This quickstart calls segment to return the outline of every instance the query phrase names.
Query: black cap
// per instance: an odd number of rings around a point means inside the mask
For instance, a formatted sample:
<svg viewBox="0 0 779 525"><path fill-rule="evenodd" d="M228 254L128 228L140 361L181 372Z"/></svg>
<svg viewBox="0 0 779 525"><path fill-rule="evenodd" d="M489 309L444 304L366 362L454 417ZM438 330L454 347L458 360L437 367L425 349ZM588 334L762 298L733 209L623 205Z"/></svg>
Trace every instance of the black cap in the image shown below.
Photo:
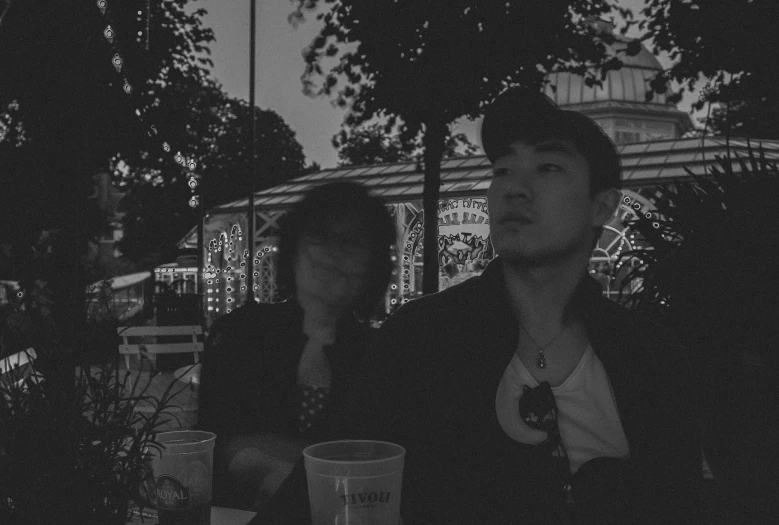
<svg viewBox="0 0 779 525"><path fill-rule="evenodd" d="M532 144L551 139L569 140L574 144L579 152L587 161L591 172L593 189L597 191L613 187L621 188L621 170L615 145L598 124L582 113L560 109L555 102L541 92L515 86L503 92L488 106L482 122L481 133L482 144L487 156L492 163L510 152L510 145L517 141L524 141Z"/></svg>

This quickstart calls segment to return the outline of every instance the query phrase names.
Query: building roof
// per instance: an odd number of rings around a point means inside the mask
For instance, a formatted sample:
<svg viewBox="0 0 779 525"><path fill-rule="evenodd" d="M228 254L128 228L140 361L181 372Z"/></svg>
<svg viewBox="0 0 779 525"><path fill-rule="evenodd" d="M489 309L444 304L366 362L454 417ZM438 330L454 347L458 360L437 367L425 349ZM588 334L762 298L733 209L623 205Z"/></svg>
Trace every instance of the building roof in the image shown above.
<svg viewBox="0 0 779 525"><path fill-rule="evenodd" d="M688 138L617 145L622 167L623 188L635 188L691 179L685 168L697 175L706 175L708 167L719 166L718 157L727 159L727 139L723 137ZM350 180L366 185L372 194L380 196L388 203L407 202L422 199L424 176L423 165L412 162L402 162L373 165L334 168L299 177L255 193L255 209L260 210L281 210L289 208L313 187L338 180ZM445 159L441 164L440 198L473 197L485 197L491 180L491 165L485 155ZM742 171L737 158L747 159L750 146L757 153L761 145L767 160L779 164L779 140L753 140L730 138L731 164L736 172ZM248 197L215 207L207 213L206 217L244 213L248 210ZM178 244L179 248L196 247L196 228L193 228Z"/></svg>
<svg viewBox="0 0 779 525"><path fill-rule="evenodd" d="M424 179L423 166L413 161L363 166L356 166L328 169L293 179L282 184L255 193L255 207L259 209L286 209L302 198L305 192L318 185L338 180L353 180L370 188L372 194L383 197L387 202L404 202L421 199ZM624 187L637 187L655 184L671 179L689 179L685 167L697 175L705 175L705 167L718 164L716 156L727 156L726 139L722 137L694 138L679 139L627 144L617 146L623 170L622 177ZM485 155L445 159L441 164L441 197L468 196L484 196L491 180L491 166ZM779 161L779 140L752 140L751 145L756 151L761 143L767 159L775 162ZM248 210L248 197L218 206L208 212L209 216ZM747 157L748 153L748 140L730 138L732 161L736 170L740 169L735 156Z"/></svg>

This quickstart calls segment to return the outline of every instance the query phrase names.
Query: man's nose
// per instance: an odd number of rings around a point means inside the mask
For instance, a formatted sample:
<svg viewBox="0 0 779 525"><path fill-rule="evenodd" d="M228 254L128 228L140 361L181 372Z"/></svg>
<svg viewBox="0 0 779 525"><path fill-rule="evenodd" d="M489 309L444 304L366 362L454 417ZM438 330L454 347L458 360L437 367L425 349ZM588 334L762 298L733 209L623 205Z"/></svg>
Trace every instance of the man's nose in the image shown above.
<svg viewBox="0 0 779 525"><path fill-rule="evenodd" d="M532 176L523 170L517 170L508 176L506 183L504 194L506 198L517 198L521 199L532 200L534 194L532 184Z"/></svg>

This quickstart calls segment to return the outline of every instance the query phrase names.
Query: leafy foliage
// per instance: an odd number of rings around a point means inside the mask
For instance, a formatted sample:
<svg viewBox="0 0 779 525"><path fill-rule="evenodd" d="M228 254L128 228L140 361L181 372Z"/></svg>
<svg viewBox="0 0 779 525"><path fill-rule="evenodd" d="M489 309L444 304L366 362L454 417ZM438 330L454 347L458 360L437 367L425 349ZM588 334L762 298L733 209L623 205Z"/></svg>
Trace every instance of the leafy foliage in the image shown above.
<svg viewBox="0 0 779 525"><path fill-rule="evenodd" d="M779 66L773 53L779 44L779 36L774 28L779 16L779 3L747 0L692 0L683 2L672 0L648 0L642 11L643 19L629 22L641 29L644 40L651 40L653 54L668 53L674 64L655 78L651 85L656 92L665 93L667 82L678 81L683 88L692 92L703 76L707 84L694 108L701 109L707 102L721 103L722 107L709 124L718 132L750 137L779 138L779 82ZM673 95L670 100L679 101L681 97L681 91Z"/></svg>
<svg viewBox="0 0 779 525"><path fill-rule="evenodd" d="M413 137L424 123L434 118L451 122L463 116L479 118L481 104L492 99L511 82L540 87L546 73L554 66L577 69L594 82L598 77L581 64L588 62L601 65L606 57L603 46L589 26L581 23L583 17L606 14L617 8L612 2L582 0L571 2L509 2L501 1L475 2L464 0L444 2L383 1L371 2L296 0L298 8L289 18L295 24L305 20L305 13L325 3L330 9L317 15L326 25L303 54L307 64L304 76L304 86L309 94L333 95L338 106L351 109L346 122L352 125L382 114L403 118L405 131ZM326 58L332 58L338 61L327 73L323 69ZM338 89L341 80L347 82Z"/></svg>
<svg viewBox="0 0 779 525"><path fill-rule="evenodd" d="M227 96L216 82L209 80L186 97L186 105L178 109L176 134L170 136L154 135L139 154L122 160L130 169L119 170L115 161L114 176L117 185L129 192L122 204L125 215L123 219L124 237L117 245L127 257L144 265L152 264L150 258L169 259L175 251L176 242L194 226L199 218L199 209L190 207L188 203L191 195L187 175L193 171L199 179L198 193L205 209L247 196L251 152L249 123L251 117L248 102ZM255 189L262 189L305 174L304 154L295 134L276 112L257 108L256 113L256 149L258 161L255 176Z"/></svg>
<svg viewBox="0 0 779 525"><path fill-rule="evenodd" d="M138 151L148 123L166 111L175 117L177 92L172 86L191 85L205 77L208 59L197 56L208 51L205 44L214 40L212 31L201 27L202 8L189 15L185 10L186 0L148 3L151 8L149 48L136 41L136 32L145 29L145 20L138 21L137 10L146 11L147 1L106 2L107 8L103 13L96 2L67 2L59 0L42 0L34 2L10 2L0 28L0 108L11 107L12 133L0 142L0 229L0 242L10 245L17 268L23 268L41 231L61 230L53 252L58 265L53 273L36 276L48 282L55 296L54 315L62 329L73 332L83 320L86 277L81 261L88 240L95 235L95 207L88 204L95 174L107 168L110 159L119 152ZM175 127L176 119L170 119L170 126ZM160 123L160 133L167 131Z"/></svg>
<svg viewBox="0 0 779 525"><path fill-rule="evenodd" d="M333 137L332 144L338 149L339 166L352 165L362 165L408 161L421 161L423 149L421 132L416 136L411 143L402 143L399 134L379 123L372 123L359 126L348 131L343 129ZM464 133L449 134L446 139L443 157L465 156L478 154L481 150L470 141Z"/></svg>
<svg viewBox="0 0 779 525"><path fill-rule="evenodd" d="M648 248L622 254L625 258L638 257L640 264L622 282L624 288L633 280L641 284L636 292L624 299L627 304L650 315L658 316L681 336L695 373L694 381L699 392L703 447L715 477L723 487L724 505L733 518L751 523L771 523L779 510L775 496L779 481L775 467L777 460L776 449L765 444L776 442L779 437L777 394L779 389L779 303L776 292L779 287L779 242L774 232L779 225L775 196L779 193L779 170L776 164L766 161L762 148L758 153L750 150L746 158L737 158L740 174L725 159L705 177L695 177L695 182L679 184L658 207L658 213L648 219L641 217L632 224L648 242Z"/></svg>
<svg viewBox="0 0 779 525"><path fill-rule="evenodd" d="M54 338L55 329L54 322L51 317L51 292L43 281L37 280L29 287L27 293L22 292L20 296L14 294L7 304L0 306L0 359L19 352L31 347L40 349L48 347Z"/></svg>
<svg viewBox="0 0 779 525"><path fill-rule="evenodd" d="M116 365L92 369L87 365L78 367L74 378L72 362L65 360L33 362L30 375L22 381L18 369L4 376L0 385L0 425L3 429L0 439L0 521L22 525L37 525L68 522L89 525L124 525L131 516L131 506L149 507L154 494L150 466L152 449L161 449L155 437L163 426L178 417L170 412L171 403L187 386L173 393L173 381L159 401L138 389L139 375L131 383L129 371L121 377ZM154 410L146 414L135 410L139 403L150 403Z"/></svg>
<svg viewBox="0 0 779 525"><path fill-rule="evenodd" d="M710 129L716 133L742 137L772 139L779 139L779 91L774 92L777 86L776 79L766 79L759 80L755 79L752 83L760 81L771 82L772 86L765 86L757 89L741 84L737 86L722 86L719 90L719 97L727 101L712 109L711 115L707 122Z"/></svg>
<svg viewBox="0 0 779 525"><path fill-rule="evenodd" d="M7 140L0 142L4 153L18 145L23 148L15 160L21 162L20 170L5 172L9 178L16 172L22 177L42 177L40 186L32 184L27 188L43 195L44 210L35 210L49 222L56 222L52 209L70 207L73 203L62 203L56 192L63 162L76 157L82 164L78 175L67 176L62 186L80 181L81 195L91 191L91 177L99 167L107 167L109 159L120 150L137 155L145 132L142 124L156 123L161 134L181 121L176 116L183 98L196 90L207 71L195 62L210 64L210 59L195 59L195 53L208 50L201 43L213 41L213 31L201 28L199 18L206 12L201 9L191 15L184 13L185 0L151 4L152 42L148 52L135 41L134 34L138 27L136 11L147 4L141 1L113 2L103 16L95 4L50 1L34 3L13 2L5 18L0 35L0 67L5 73L0 80L0 102L12 109L14 129L22 129L25 141ZM37 163L45 175L38 175L34 169L35 152L46 153ZM111 62L118 53L122 63L119 73ZM64 141L48 140L60 133L73 139ZM108 26L113 32L112 43L103 34ZM125 77L131 88L130 95L123 90ZM49 67L30 67L30 64L45 64ZM73 143L79 144L77 150L69 149ZM34 219L30 213L24 220Z"/></svg>
<svg viewBox="0 0 779 525"><path fill-rule="evenodd" d="M694 182L680 183L666 192L652 218L641 217L629 223L643 237L647 247L621 254L621 259L639 258L640 263L630 271L621 283L623 291L633 282L641 283L635 292L622 298L625 305L657 317L675 328L684 339L695 363L702 368L723 366L739 359L743 351L759 353L777 365L776 344L779 339L779 301L775 292L779 287L779 243L772 233L779 225L779 214L773 198L779 193L779 171L775 163L767 162L762 149L757 153L750 149L747 158L736 157L742 171L735 171L727 158L720 159L720 166L711 169L710 178L694 176Z"/></svg>
<svg viewBox="0 0 779 525"><path fill-rule="evenodd" d="M430 2L411 0L382 0L367 2L359 0L296 0L297 10L289 17L293 25L305 21L305 13L327 6L315 16L324 22L324 27L304 52L306 68L302 78L306 94L330 96L338 106L350 109L344 121L347 126L356 126L376 118L386 118L389 126L400 125L400 142L410 142L422 129L425 167L424 214L436 217L441 161L450 124L462 117L478 118L484 105L510 85L517 84L540 89L546 75L553 67L585 73L589 85L598 80L596 72L588 69L587 64L605 70L621 66L619 59L607 60L604 41L613 41L613 36L598 36L594 27L583 23L584 18L610 13L613 8L628 13L610 0L564 0L507 2L503 0L453 0ZM437 292L438 272L437 220L425 223L423 293Z"/></svg>

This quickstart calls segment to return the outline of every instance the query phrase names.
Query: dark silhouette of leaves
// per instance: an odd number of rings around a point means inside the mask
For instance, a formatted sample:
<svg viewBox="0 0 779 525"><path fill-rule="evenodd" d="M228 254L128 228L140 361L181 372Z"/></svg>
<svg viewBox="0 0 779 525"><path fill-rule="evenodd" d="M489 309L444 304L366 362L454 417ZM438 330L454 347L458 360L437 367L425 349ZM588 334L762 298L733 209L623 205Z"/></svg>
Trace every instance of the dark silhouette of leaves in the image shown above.
<svg viewBox="0 0 779 525"><path fill-rule="evenodd" d="M641 12L645 20L633 21L644 33L644 39L651 40L653 54L669 53L674 63L657 77L651 86L658 94L670 80L678 82L681 89L692 91L701 84L699 77L704 76L704 88L694 109L700 109L707 103L717 104L707 124L715 133L757 138L779 139L779 66L774 55L779 42L779 35L775 28L779 15L779 3L772 1L732 0L694 0L682 2L673 0L649 0ZM678 102L682 92L672 98Z"/></svg>
<svg viewBox="0 0 779 525"><path fill-rule="evenodd" d="M111 2L103 13L96 2L66 2L58 0L43 0L34 2L11 2L3 17L0 36L0 109L18 103L17 117L26 139L21 145L17 140L0 140L0 225L0 241L10 245L15 266L29 265L26 254L42 230L60 229L62 233L52 257L58 263L42 278L49 282L55 296L55 317L66 341L74 338L85 321L84 288L87 283L81 260L90 236L86 211L95 175L109 166L110 159L119 153L139 151L154 124L162 137L170 136L169 129L176 126L175 112L186 95L175 86L193 86L208 73L197 56L214 38L212 30L201 27L202 10L185 13L186 0L151 2L149 47L135 38L139 30L145 31L146 19L138 21L137 10L146 11L147 2L139 0ZM114 67L117 54L121 60L121 69Z"/></svg>
<svg viewBox="0 0 779 525"><path fill-rule="evenodd" d="M377 123L363 125L350 130L343 129L337 134L333 136L332 143L338 149L339 159L339 165L359 165L422 160L422 136L420 132L412 141L403 141L398 131L391 127L388 131L385 125ZM453 134L449 134L446 138L444 157L450 157L476 155L481 149L471 142L464 133Z"/></svg>
<svg viewBox="0 0 779 525"><path fill-rule="evenodd" d="M401 143L414 138L421 130L425 170L424 213L436 217L441 160L445 152L449 125L461 117L480 118L484 106L510 84L540 89L547 73L554 67L570 70L586 63L596 67L586 75L597 80L597 71L606 58L605 41L614 37L597 36L596 31L580 20L610 13L617 3L610 0L560 0L509 2L502 0L452 0L444 2L422 2L415 0L319 0L295 0L296 8L289 21L294 25L304 22L308 13L321 9L317 16L325 25L303 53L306 64L302 79L305 92L312 96L328 96L338 106L349 109L344 122L346 126L355 127L381 117L398 117L403 123ZM437 221L427 221L425 228L423 293L438 291L437 245ZM332 56L332 45L339 46L340 54Z"/></svg>
<svg viewBox="0 0 779 525"><path fill-rule="evenodd" d="M181 98L174 127L170 127L166 140L171 146L171 153L163 151L160 140L149 142L146 147L123 158L130 167L128 174L115 171L115 183L129 192L122 202L124 235L118 246L125 256L145 266L173 258L177 242L199 221L199 209L190 208L188 202L192 194L188 185L189 162L195 161L195 172L199 177L198 193L206 210L233 200L244 198L248 195L251 150L249 136L250 109L247 102L227 96L215 82L209 80L191 93ZM255 191L282 183L286 180L303 175L305 170L303 150L294 133L276 112L256 108L256 135L257 169L255 176ZM175 161L173 152L180 152L186 160L184 167Z"/></svg>

